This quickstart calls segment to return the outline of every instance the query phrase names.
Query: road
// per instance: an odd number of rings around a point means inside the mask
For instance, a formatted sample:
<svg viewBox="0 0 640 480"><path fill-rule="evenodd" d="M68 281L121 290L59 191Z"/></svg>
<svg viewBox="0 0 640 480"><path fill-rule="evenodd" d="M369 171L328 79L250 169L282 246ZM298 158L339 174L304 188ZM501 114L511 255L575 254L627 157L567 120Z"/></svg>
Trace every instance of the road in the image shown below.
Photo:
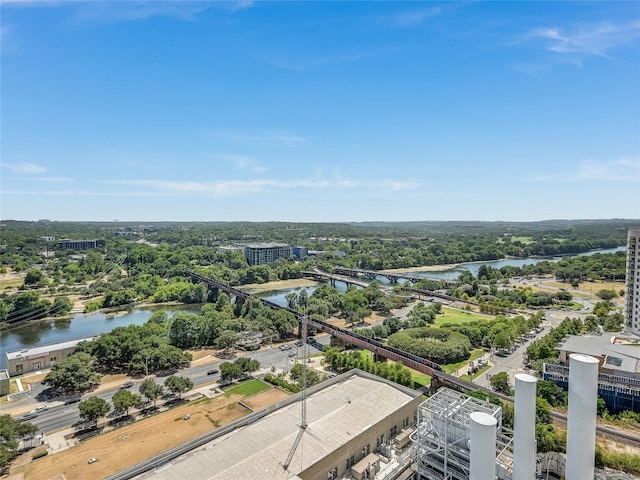
<svg viewBox="0 0 640 480"><path fill-rule="evenodd" d="M491 357L492 367L480 376L473 380L473 383L483 387L490 388L490 383L489 379L491 376L501 372L507 372L511 383L513 384L513 376L518 373L526 373L523 361L527 347L535 340L540 338L549 333L551 328L555 328L567 317L578 317L582 318L587 315L584 313L577 313L560 310L548 310L545 315L545 321L543 324L543 330L533 338L528 340L522 345L521 345L512 353L506 357L501 357L494 355Z"/></svg>
<svg viewBox="0 0 640 480"><path fill-rule="evenodd" d="M77 403L66 405L60 400L38 401L37 397L47 388L40 384L32 384L32 396L19 402L21 407L28 405L35 409L39 406L46 406L50 408L39 413L37 417L28 421L38 426L41 433L48 433L71 426L80 420ZM321 351L311 345L304 347L297 347L293 344L290 350L281 350L277 347L269 348L252 352L247 352L242 355L258 360L262 369L271 369L271 367L288 372L295 364L296 359ZM176 374L191 379L195 387L215 382L220 379L220 374L207 375L207 371L213 368L218 368L223 361L181 370ZM114 389L96 394L86 394L84 399L95 395L109 402L118 389ZM320 345L329 343L329 336L317 338ZM138 380L130 390L136 393L142 380ZM155 377L154 381L159 384L163 383L166 377Z"/></svg>

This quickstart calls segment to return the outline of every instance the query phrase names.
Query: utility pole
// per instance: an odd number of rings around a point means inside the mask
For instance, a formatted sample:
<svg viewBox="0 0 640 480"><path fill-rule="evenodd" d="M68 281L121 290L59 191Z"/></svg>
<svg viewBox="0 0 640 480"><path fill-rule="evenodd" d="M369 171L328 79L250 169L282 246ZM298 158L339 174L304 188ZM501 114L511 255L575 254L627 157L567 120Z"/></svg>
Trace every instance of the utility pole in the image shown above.
<svg viewBox="0 0 640 480"><path fill-rule="evenodd" d="M303 343L302 350L303 348L302 355L303 359L301 373L301 424L297 436L287 457L283 465L283 469L286 471L289 467L296 450L302 439L304 433L307 427L306 393L306 370L305 357L308 351L307 334L307 318L305 313L300 319L301 339Z"/></svg>

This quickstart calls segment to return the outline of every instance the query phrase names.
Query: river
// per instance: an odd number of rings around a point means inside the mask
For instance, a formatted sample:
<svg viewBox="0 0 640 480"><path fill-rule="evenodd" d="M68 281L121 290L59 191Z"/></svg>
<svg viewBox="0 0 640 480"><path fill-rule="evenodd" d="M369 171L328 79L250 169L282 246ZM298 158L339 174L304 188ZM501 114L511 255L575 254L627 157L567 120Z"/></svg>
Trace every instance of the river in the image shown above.
<svg viewBox="0 0 640 480"><path fill-rule="evenodd" d="M137 309L121 315L109 316L103 313L96 313L85 315L77 315L70 318L36 321L24 324L9 330L3 330L0 334L0 343L2 347L2 355L0 355L0 368L5 368L6 362L6 352L14 351L33 346L57 343L79 338L94 336L98 334L108 332L118 327L134 324L141 325L147 321L153 313L159 310L166 311L169 318L179 312L187 311L195 313L200 313L200 305L181 305L169 306L165 305Z"/></svg>
<svg viewBox="0 0 640 480"><path fill-rule="evenodd" d="M180 306L157 306L133 310L132 312L113 317L108 317L103 313L98 313L86 315L78 315L68 319L47 320L29 323L8 331L3 331L0 335L0 341L3 353L0 357L0 368L4 368L6 361L5 351L13 351L32 346L62 342L73 339L92 336L110 331L117 327L133 324L140 325L147 321L156 310L165 310L170 317L181 311L199 312L200 306L178 305ZM485 265L497 268L509 265L520 267L526 264L533 264L543 261L558 261L563 257L506 259L494 261L466 263L449 270L434 272L410 272L412 275L453 280L465 269L476 275L481 265ZM291 292L300 293L304 287L267 291L257 295L282 306L286 306L286 295ZM620 247L613 249L605 249L583 253L578 256L591 255L595 253L614 253L618 251L625 251L627 247ZM336 282L336 288L343 293L347 287L344 282ZM305 287L310 296L318 286ZM383 277L377 277L382 284L389 284L388 280Z"/></svg>

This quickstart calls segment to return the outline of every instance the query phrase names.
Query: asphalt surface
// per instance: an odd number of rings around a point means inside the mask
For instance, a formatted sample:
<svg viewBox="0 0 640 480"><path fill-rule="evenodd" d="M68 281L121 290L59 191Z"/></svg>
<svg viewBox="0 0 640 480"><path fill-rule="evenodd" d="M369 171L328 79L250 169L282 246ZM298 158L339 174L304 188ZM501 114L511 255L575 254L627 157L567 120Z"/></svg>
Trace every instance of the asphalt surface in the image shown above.
<svg viewBox="0 0 640 480"><path fill-rule="evenodd" d="M69 427L80 421L78 403L64 405L65 398L42 399L44 395L49 391L48 387L38 383L32 385L31 395L11 407L24 409L28 406L34 409L40 406L49 407L39 412L37 417L27 420L39 427L41 433L49 433L60 429ZM294 366L297 359L309 355L320 352L320 350L311 345L297 347L291 342L291 350L282 350L276 346L253 352L243 352L241 356L246 356L258 360L263 370L273 368L288 371ZM220 379L220 374L207 375L207 371L213 368L219 368L220 364L227 360L217 362L181 370L174 374L186 377L192 380L194 388L209 383L213 383ZM83 399L93 396L97 396L109 402L119 388L114 389L96 394L88 393L84 395ZM129 390L137 394L143 379L133 381L134 385ZM325 344L329 343L329 336L317 338L318 344ZM162 384L167 377L159 376L154 378L155 383Z"/></svg>

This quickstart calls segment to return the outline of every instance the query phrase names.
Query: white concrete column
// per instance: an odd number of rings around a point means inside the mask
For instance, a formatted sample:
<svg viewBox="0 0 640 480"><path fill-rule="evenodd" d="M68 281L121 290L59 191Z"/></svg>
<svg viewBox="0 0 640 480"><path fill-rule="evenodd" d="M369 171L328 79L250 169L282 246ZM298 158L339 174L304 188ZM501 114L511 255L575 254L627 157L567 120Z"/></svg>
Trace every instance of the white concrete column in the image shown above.
<svg viewBox="0 0 640 480"><path fill-rule="evenodd" d="M599 360L593 357L581 354L571 354L569 362L569 384L568 407L566 480L590 480L594 478L597 404L597 387Z"/></svg>
<svg viewBox="0 0 640 480"><path fill-rule="evenodd" d="M469 480L494 480L496 469L496 436L497 420L492 416L483 412L473 412L470 416L470 473Z"/></svg>
<svg viewBox="0 0 640 480"><path fill-rule="evenodd" d="M529 374L519 373L515 375L514 430L514 447L513 470L513 480L530 480L535 478L536 460L536 447L535 434L536 412L536 385L537 379Z"/></svg>

